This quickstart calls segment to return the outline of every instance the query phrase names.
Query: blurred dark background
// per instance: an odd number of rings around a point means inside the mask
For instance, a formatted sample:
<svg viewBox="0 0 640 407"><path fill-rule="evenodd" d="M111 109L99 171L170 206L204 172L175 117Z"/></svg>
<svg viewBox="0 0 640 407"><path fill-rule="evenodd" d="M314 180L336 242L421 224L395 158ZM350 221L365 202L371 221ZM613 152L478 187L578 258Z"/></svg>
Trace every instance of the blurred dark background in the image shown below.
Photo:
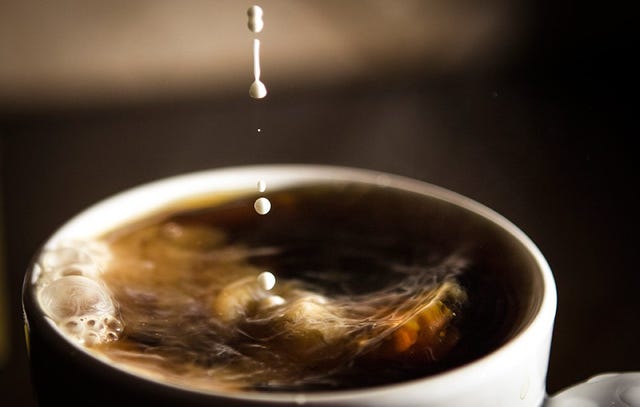
<svg viewBox="0 0 640 407"><path fill-rule="evenodd" d="M0 284L0 392L4 405L33 406L20 313L20 281L32 255L56 227L87 206L118 191L157 178L202 169L234 165L289 162L335 164L374 169L421 179L469 196L506 216L534 240L548 259L557 280L559 302L548 376L549 394L602 372L640 370L638 314L640 307L640 274L637 269L638 200L635 138L638 132L632 84L638 68L631 62L638 45L630 12L611 4L594 4L569 0L411 1L263 1L266 29L258 36L262 41L262 78L270 92L265 100L250 100L247 90L252 80L251 34L246 28L246 8L253 3L236 1L134 1L96 2L64 1L51 4L36 1L0 2L0 175L2 264Z"/></svg>

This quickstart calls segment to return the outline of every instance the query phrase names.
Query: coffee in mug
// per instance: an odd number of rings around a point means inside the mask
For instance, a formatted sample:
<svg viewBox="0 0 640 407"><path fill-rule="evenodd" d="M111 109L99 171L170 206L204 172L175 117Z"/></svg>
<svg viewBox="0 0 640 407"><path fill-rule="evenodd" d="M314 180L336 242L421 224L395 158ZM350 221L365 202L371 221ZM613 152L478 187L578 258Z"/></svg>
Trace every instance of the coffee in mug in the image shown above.
<svg viewBox="0 0 640 407"><path fill-rule="evenodd" d="M419 181L369 171L334 167L286 165L229 169L187 175L143 186L110 199L73 219L48 241L37 256L25 286L27 318L45 321L44 343L53 338L76 355L83 371L89 363L101 379L119 378L118 392L103 396L112 403L126 397L147 400L163 393L161 401L264 403L303 403L323 405L439 405L440 400L474 400L482 405L483 380L511 369L517 385L486 397L486 403L516 398L522 406L541 404L556 295L548 266L533 244L520 231L497 214L462 196ZM517 366L507 356L522 342L532 342L542 353L517 357L530 363ZM54 399L56 389L36 374L36 385L46 389L41 398ZM270 207L263 215L254 204L267 196ZM474 370L486 373L465 384L464 377ZM145 391L129 394L133 383L144 383ZM46 360L47 354L37 354L32 343L32 359ZM255 189L255 179L266 179L268 184ZM427 393L429 386L449 386Z"/></svg>

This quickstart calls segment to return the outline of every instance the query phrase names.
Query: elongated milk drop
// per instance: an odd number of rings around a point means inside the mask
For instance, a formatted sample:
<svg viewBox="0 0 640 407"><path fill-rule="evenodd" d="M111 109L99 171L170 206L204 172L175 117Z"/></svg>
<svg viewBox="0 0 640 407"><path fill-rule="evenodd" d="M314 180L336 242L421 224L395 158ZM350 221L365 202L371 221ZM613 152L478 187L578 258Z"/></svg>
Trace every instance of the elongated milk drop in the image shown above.
<svg viewBox="0 0 640 407"><path fill-rule="evenodd" d="M265 192L266 190L266 182L263 180L259 180L257 184L257 188L259 192Z"/></svg>
<svg viewBox="0 0 640 407"><path fill-rule="evenodd" d="M258 39L254 39L254 45L253 49L254 53L254 81L250 87L249 93L252 98L260 99L265 97L267 95L267 91L266 87L260 80L261 71L260 68L260 42Z"/></svg>
<svg viewBox="0 0 640 407"><path fill-rule="evenodd" d="M252 5L247 11L248 21L248 27L252 32L257 33L261 32L264 26L264 23L262 18L263 14L262 8L256 5Z"/></svg>

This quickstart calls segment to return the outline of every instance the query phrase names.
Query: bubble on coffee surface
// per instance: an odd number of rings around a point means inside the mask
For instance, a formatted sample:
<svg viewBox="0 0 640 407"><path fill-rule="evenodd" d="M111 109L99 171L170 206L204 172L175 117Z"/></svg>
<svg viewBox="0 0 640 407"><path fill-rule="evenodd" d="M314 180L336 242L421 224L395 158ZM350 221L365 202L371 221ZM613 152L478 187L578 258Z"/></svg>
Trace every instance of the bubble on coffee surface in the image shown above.
<svg viewBox="0 0 640 407"><path fill-rule="evenodd" d="M107 246L98 242L90 241L65 241L57 244L55 248L48 248L44 250L39 259L38 264L43 271L42 278L49 281L57 279L66 276L77 275L95 279L100 275L105 268L110 258L110 253Z"/></svg>
<svg viewBox="0 0 640 407"><path fill-rule="evenodd" d="M83 276L66 276L53 281L42 289L39 294L39 301L45 314L51 318L64 332L82 344L90 345L109 342L116 340L122 332L122 323L115 317L116 313L114 304L104 287L95 281Z"/></svg>
<svg viewBox="0 0 640 407"><path fill-rule="evenodd" d="M89 346L101 343L107 343L117 340L122 332L123 326L120 320L113 300L108 290L101 282L101 275L110 260L110 253L106 245L93 241L63 241L52 247L46 248L40 256L38 263L41 272L37 281L39 303L43 311L62 331L81 344Z"/></svg>

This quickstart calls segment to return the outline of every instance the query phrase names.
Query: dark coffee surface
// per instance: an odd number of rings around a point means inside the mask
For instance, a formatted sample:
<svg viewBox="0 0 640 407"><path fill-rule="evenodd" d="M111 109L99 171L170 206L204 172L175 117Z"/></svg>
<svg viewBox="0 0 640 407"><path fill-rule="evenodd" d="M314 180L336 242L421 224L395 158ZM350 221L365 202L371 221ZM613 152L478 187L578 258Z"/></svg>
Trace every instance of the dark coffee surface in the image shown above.
<svg viewBox="0 0 640 407"><path fill-rule="evenodd" d="M176 209L110 232L104 239L110 245L114 260L102 277L119 307L124 328L122 339L93 349L120 363L146 369L152 374L164 376L171 382L206 390L279 391L345 389L388 384L417 378L464 365L496 349L525 325L532 283L526 273L535 273L529 255L521 248L512 248L507 233L467 210L414 193L368 184L325 182L317 185L265 192L272 203L271 211L262 217L255 213L253 203L259 195L241 196L208 206L204 197L201 209ZM278 281L270 292L256 285L256 275L264 269L273 273ZM275 295L283 303L263 305ZM508 250L515 256L502 256Z"/></svg>

